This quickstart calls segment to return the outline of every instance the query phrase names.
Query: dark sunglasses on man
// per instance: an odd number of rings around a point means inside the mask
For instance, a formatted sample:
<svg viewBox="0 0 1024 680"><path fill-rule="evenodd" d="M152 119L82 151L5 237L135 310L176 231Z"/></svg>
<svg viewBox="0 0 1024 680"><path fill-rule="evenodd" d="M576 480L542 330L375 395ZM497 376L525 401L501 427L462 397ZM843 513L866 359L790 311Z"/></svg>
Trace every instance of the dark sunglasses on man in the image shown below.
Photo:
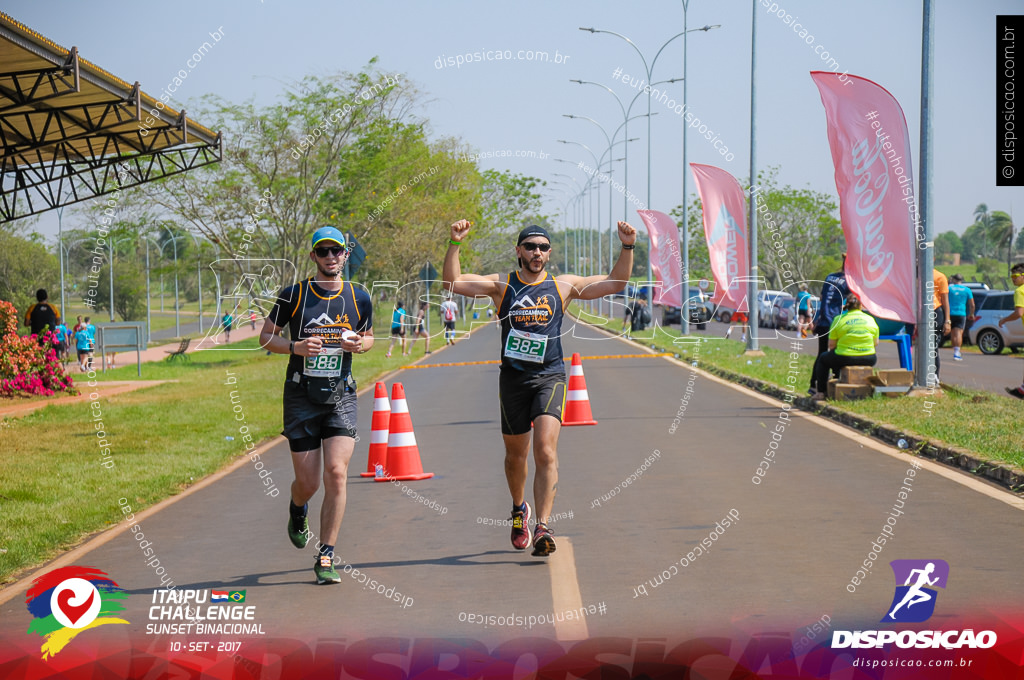
<svg viewBox="0 0 1024 680"><path fill-rule="evenodd" d="M316 247L314 250L317 256L321 258L325 258L329 255L339 256L347 251L347 247L340 245L334 245L336 246L322 247Z"/></svg>
<svg viewBox="0 0 1024 680"><path fill-rule="evenodd" d="M524 242L520 246L532 253L535 250L539 250L542 252L547 252L551 249L551 245L547 243Z"/></svg>

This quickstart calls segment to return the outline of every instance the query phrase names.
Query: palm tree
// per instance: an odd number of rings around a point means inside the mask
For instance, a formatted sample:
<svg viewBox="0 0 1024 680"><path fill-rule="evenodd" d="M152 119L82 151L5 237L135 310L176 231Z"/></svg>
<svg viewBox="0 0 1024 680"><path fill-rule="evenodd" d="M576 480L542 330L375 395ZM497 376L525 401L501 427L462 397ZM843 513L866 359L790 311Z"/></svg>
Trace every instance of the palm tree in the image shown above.
<svg viewBox="0 0 1024 680"><path fill-rule="evenodd" d="M1011 265L1011 258L1012 242L1014 229L1011 216L1006 213L1001 211L993 211L990 216L987 232L990 242L996 247L997 253L1002 246L1006 248L1008 272Z"/></svg>

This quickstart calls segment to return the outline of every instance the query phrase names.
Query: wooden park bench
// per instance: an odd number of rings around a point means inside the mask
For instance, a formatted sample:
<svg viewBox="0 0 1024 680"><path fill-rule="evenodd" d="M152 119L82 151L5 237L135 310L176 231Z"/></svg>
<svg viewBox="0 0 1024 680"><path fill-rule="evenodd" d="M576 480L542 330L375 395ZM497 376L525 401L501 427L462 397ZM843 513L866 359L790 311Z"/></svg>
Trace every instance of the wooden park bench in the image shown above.
<svg viewBox="0 0 1024 680"><path fill-rule="evenodd" d="M181 342L179 347L175 350L164 350L168 356L164 359L169 361L174 359L177 357L181 357L185 360L190 360L186 353L191 341L191 338L184 338Z"/></svg>

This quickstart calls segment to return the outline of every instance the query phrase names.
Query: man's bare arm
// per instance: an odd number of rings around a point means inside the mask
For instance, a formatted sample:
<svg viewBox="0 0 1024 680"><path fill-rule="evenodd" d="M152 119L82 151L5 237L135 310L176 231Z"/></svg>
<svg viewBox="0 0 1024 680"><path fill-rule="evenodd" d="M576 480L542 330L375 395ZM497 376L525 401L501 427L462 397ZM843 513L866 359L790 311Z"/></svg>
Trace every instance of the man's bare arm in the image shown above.
<svg viewBox="0 0 1024 680"><path fill-rule="evenodd" d="M557 280L570 284L571 290L566 302L576 299L587 300L595 299L622 291L628 282L633 266L633 250L624 248L620 252L615 264L610 273L606 276L601 275L586 277L571 275L560 276ZM636 230L626 222L618 221L618 236L623 245L631 246L635 244L637 236Z"/></svg>
<svg viewBox="0 0 1024 680"><path fill-rule="evenodd" d="M462 274L459 253L459 245L450 243L445 256L442 275L444 287L454 293L472 297L487 296L498 302L501 293L498 274L487 275L469 274ZM466 220L460 220L451 225L451 240L458 242L464 238L470 229L470 223Z"/></svg>

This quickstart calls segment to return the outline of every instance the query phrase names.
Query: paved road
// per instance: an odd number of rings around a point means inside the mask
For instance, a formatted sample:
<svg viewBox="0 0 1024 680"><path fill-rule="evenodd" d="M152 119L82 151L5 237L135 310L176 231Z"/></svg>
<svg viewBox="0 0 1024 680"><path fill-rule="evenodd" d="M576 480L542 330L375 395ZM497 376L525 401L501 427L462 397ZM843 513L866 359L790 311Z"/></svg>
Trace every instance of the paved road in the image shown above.
<svg viewBox="0 0 1024 680"><path fill-rule="evenodd" d="M638 356L644 350L580 327L564 346L583 355L638 354L636 358L585 361L586 378L598 427L564 428L560 444L560 480L555 512L568 515L553 523L559 550L547 561L511 550L506 526L491 526L509 515L498 423L496 366L482 365L405 370L397 377L405 387L424 467L435 477L401 486L363 479L373 393L360 397L360 441L349 479L349 503L338 546L341 558L400 597L397 602L346 576L340 586L318 587L312 581L313 546L298 552L285 538L286 497L270 498L250 462L138 523L174 584L181 589L244 589L265 637L148 634L154 590L161 585L130 532L123 533L74 561L105 570L131 593L125 614L129 626L108 626L84 633L113 646L127 643L198 664L231 663L230 656L172 654L167 645L179 642L242 640L250 650L274 637L325 649L329 639L355 641L375 637L464 639L458 645L495 644L529 637L552 641L617 636L676 640L719 633L799 632L826 614L833 628L874 628L892 599L894 579L886 563L894 559L941 559L950 562L950 580L939 601L943 627L969 617L974 628L1024 605L1022 502L979 482L957 483L963 477L926 461L914 472L910 455L890 451L835 425L800 415L780 421L780 405L663 358ZM489 325L452 348L430 355L433 363L479 361L496 357L497 332ZM30 619L20 595L0 605L0 638L37 655L38 639L24 634ZM897 503L893 535L853 594L847 588ZM261 457L276 485L286 489L292 477L287 446L281 442ZM543 618L593 605L596 611L584 620L528 625L530 616ZM778 424L783 431L760 484L752 483ZM522 625L500 625L498 617L524 617ZM447 511L433 510L409 492ZM643 474L623 485L644 464ZM227 398L223 418L232 418Z"/></svg>

